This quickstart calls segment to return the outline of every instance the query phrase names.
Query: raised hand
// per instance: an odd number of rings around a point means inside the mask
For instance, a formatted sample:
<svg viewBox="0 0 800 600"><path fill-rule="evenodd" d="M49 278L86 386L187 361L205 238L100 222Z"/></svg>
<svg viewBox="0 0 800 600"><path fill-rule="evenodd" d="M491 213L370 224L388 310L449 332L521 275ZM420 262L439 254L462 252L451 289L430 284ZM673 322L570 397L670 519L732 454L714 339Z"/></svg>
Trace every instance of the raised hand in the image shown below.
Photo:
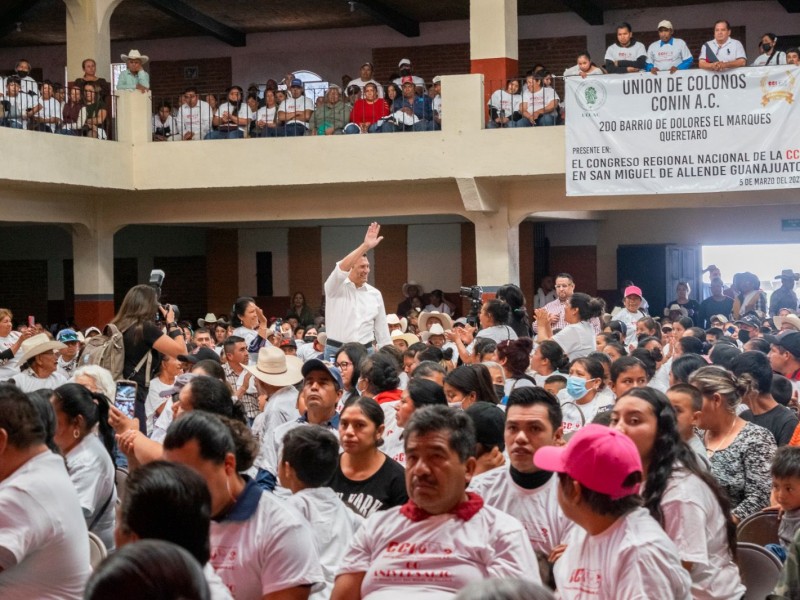
<svg viewBox="0 0 800 600"><path fill-rule="evenodd" d="M373 249L383 240L383 236L379 236L380 229L380 225L376 222L374 222L369 225L368 230L365 236L364 241L364 245L369 249Z"/></svg>

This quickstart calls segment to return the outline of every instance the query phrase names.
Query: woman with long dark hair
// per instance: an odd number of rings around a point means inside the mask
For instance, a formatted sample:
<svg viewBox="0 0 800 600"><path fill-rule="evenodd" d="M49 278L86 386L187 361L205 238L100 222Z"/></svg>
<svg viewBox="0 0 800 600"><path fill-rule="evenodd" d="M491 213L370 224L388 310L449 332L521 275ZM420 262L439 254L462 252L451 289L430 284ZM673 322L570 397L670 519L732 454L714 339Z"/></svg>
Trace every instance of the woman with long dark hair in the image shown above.
<svg viewBox="0 0 800 600"><path fill-rule="evenodd" d="M569 360L560 345L556 342L552 340L545 340L538 344L531 358L531 366L535 373L533 377L536 382L540 387L544 385L545 380L552 374L565 370L569 364Z"/></svg>
<svg viewBox="0 0 800 600"><path fill-rule="evenodd" d="M363 345L358 343L346 343L338 349L336 356L336 362L333 364L341 371L344 387L344 392L339 402L339 410L344 404L348 398L360 395L357 385L361 375L361 364L363 360L367 356L367 352Z"/></svg>
<svg viewBox="0 0 800 600"><path fill-rule="evenodd" d="M645 506L677 546L682 564L690 573L692 580L692 597L696 599L741 598L745 592L735 560L736 528L731 517L730 502L711 474L701 467L693 450L680 438L674 410L666 396L654 388L632 388L618 399L612 411L611 426L633 439L640 455L645 479L642 494Z"/></svg>
<svg viewBox="0 0 800 600"><path fill-rule="evenodd" d="M490 372L486 366L479 364L468 364L457 367L446 376L444 386L444 392L449 405L458 405L461 409L465 410L477 402L487 402L493 404L497 404L499 400L495 392Z"/></svg>
<svg viewBox="0 0 800 600"><path fill-rule="evenodd" d="M98 535L109 550L114 547L115 501L114 433L108 422L109 400L101 394L93 393L83 386L75 383L68 383L54 390L50 399L56 416L56 431L53 439L65 458L68 473L77 491L88 530ZM93 431L98 426L98 435Z"/></svg>
<svg viewBox="0 0 800 600"><path fill-rule="evenodd" d="M159 352L175 358L187 352L185 343L180 329L175 321L175 316L171 305L160 306L155 289L148 285L142 284L133 287L129 290L111 324L116 326L123 335L124 349L124 362L122 378L134 381L138 384L134 416L139 419L140 430L146 434L145 402L149 389L149 382L160 367ZM161 315L163 325L156 324L155 319L157 314Z"/></svg>
<svg viewBox="0 0 800 600"><path fill-rule="evenodd" d="M516 332L518 337L531 337L531 331L530 320L525 306L526 300L524 294L518 286L511 284L506 284L498 289L496 293L496 298L504 302L509 306L510 312L508 324Z"/></svg>
<svg viewBox="0 0 800 600"><path fill-rule="evenodd" d="M519 388L536 386L536 381L526 373L530 366L530 355L533 343L530 337L498 342L496 351L498 363L503 367L505 378L504 398L508 397L514 389Z"/></svg>

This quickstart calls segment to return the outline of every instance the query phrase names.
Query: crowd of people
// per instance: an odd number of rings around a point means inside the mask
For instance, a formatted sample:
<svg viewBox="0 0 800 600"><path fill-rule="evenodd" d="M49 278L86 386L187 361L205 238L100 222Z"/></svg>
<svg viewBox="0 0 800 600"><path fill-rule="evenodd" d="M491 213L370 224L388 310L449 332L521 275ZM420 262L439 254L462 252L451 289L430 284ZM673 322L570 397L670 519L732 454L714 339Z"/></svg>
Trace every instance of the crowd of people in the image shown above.
<svg viewBox="0 0 800 600"><path fill-rule="evenodd" d="M312 598L342 600L409 596L479 598L595 598L742 598L745 590L736 560L736 524L769 507L781 508L779 538L766 550L787 563L773 598L795 597L800 539L800 429L796 410L800 372L800 322L793 270L781 272L782 291L767 310L749 274L740 274L729 290L712 264L710 299L726 307L704 319L704 304L690 301L688 283L678 283L677 299L657 318L643 308L643 290L631 284L623 291L624 305L608 312L603 301L577 291L572 276L562 272L536 294L539 307L529 312L520 287L508 284L483 301L477 315L455 318L459 308L438 289L427 295L416 281L403 285L404 301L388 315L381 291L369 284L369 254L384 240L373 222L359 245L335 264L325 284L325 308L317 315L297 293L281 319L269 318L251 297L237 297L227 319L208 314L192 329L146 284L130 289L111 323L52 333L34 323L15 324L12 312L0 308L0 595L5 598ZM87 531L107 547L109 558L90 570ZM128 473L124 487L114 482L119 471Z"/></svg>

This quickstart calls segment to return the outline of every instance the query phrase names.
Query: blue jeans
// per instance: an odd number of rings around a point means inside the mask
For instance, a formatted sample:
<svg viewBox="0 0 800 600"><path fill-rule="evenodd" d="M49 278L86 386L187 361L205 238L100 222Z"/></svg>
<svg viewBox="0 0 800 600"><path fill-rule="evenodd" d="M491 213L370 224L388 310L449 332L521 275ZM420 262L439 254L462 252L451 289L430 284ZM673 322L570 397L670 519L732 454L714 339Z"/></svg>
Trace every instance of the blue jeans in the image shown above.
<svg viewBox="0 0 800 600"><path fill-rule="evenodd" d="M360 127L354 123L350 123L345 126L344 131L343 129L344 134L357 134L361 132ZM368 127L367 133L374 133L378 131L377 124L373 124Z"/></svg>
<svg viewBox="0 0 800 600"><path fill-rule="evenodd" d="M277 127L276 137L295 137L302 136L306 135L306 128L304 125L297 123L293 123Z"/></svg>
<svg viewBox="0 0 800 600"><path fill-rule="evenodd" d="M422 119L412 125L401 125L388 121L383 124L381 128L381 133L389 133L401 131L433 131L435 122Z"/></svg>
<svg viewBox="0 0 800 600"><path fill-rule="evenodd" d="M204 139L208 140L231 139L240 139L244 137L244 132L238 129L230 131L220 131L212 130L206 135Z"/></svg>
<svg viewBox="0 0 800 600"><path fill-rule="evenodd" d="M323 355L323 361L331 363L335 362L337 356L341 350L341 346L337 347L332 346L326 344ZM369 348L366 348L368 356L374 353L374 347L370 346Z"/></svg>

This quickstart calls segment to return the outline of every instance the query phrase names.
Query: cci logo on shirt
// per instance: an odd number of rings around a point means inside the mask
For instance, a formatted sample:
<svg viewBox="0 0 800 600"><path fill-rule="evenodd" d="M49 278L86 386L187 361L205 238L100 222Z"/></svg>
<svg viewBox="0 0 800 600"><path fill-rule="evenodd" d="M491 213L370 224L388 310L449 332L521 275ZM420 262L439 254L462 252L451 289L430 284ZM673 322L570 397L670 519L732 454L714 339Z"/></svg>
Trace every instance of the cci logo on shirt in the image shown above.
<svg viewBox="0 0 800 600"><path fill-rule="evenodd" d="M581 568L574 570L569 579L569 583L579 584L584 589L591 591L599 590L602 578L601 572L598 570L592 570Z"/></svg>

